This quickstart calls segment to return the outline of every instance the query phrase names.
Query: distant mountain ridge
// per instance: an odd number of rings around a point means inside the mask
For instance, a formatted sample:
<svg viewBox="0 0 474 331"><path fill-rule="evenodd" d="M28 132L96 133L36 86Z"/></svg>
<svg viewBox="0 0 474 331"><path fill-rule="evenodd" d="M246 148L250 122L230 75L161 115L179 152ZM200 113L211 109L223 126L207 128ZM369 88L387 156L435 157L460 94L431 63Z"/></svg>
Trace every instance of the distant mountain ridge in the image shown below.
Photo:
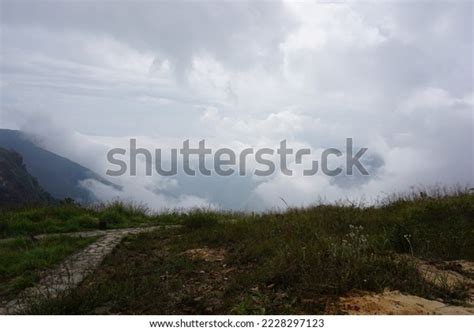
<svg viewBox="0 0 474 331"><path fill-rule="evenodd" d="M14 151L0 148L0 206L9 206L7 207L29 204L36 204L54 202L52 196L43 189L35 178L29 174L23 162L23 159L21 155Z"/></svg>
<svg viewBox="0 0 474 331"><path fill-rule="evenodd" d="M71 198L80 202L92 202L98 199L88 190L79 185L81 180L91 179L95 180L105 185L120 189L119 186L108 181L89 169L68 159L51 152L40 147L33 142L29 140L27 135L18 130L0 129L0 147L9 150L14 150L23 157L23 161L29 173L37 179L40 185L56 199L60 199Z"/></svg>

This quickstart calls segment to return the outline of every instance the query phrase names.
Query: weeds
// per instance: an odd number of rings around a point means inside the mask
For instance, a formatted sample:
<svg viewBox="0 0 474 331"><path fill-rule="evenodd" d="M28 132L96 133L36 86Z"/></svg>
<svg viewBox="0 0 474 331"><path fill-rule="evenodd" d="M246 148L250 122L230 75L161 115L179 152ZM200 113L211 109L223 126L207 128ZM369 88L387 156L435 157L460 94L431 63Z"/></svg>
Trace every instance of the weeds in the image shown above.
<svg viewBox="0 0 474 331"><path fill-rule="evenodd" d="M381 291L391 289L432 299L441 299L447 302L462 303L466 298L467 289L461 286L451 287L427 281L420 272L415 257L433 261L462 259L474 261L474 195L457 191L452 195L416 194L376 206L365 206L361 204L320 205L307 208L261 214L228 213L206 210L196 210L185 213L168 213L164 216L154 216L162 221L181 223L183 227L140 235L123 242L101 269L77 289L62 297L35 305L29 313L142 313L158 314L179 313L266 313L322 313L328 303L353 291ZM223 262L206 263L189 259L183 252L200 247L225 250L226 254ZM107 213L127 216L132 219L134 214L118 206L111 206ZM95 211L95 218L105 214L106 208ZM124 221L119 219L112 227ZM138 211L139 218L146 214Z"/></svg>
<svg viewBox="0 0 474 331"><path fill-rule="evenodd" d="M173 212L159 214L153 214L143 205L131 203L125 203L117 201L106 204L101 204L84 207L70 201L55 205L26 207L22 209L14 210L0 210L0 238L51 233L58 233L82 231L98 229L108 229L178 223L178 214Z"/></svg>
<svg viewBox="0 0 474 331"><path fill-rule="evenodd" d="M21 238L6 242L0 243L0 297L5 298L10 298L25 288L29 287L38 281L40 272L50 268L61 261L67 256L93 242L96 238L78 238L72 237L60 236L34 241L29 239Z"/></svg>

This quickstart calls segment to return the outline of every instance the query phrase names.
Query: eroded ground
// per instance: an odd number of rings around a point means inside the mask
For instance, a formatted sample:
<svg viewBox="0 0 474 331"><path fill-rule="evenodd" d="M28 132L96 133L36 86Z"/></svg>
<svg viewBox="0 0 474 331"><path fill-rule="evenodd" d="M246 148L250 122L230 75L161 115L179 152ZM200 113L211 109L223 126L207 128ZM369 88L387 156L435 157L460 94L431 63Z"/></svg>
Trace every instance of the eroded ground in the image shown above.
<svg viewBox="0 0 474 331"><path fill-rule="evenodd" d="M460 288L467 290L467 297L463 305L457 305L447 304L439 300L429 300L421 297L388 290L381 293L360 293L341 298L339 302L339 308L342 312L350 314L401 314L408 315L431 314L460 315L474 314L474 263L465 260L441 261L431 263L418 259L413 258L417 264L421 274L428 282L438 286L448 287L453 290Z"/></svg>

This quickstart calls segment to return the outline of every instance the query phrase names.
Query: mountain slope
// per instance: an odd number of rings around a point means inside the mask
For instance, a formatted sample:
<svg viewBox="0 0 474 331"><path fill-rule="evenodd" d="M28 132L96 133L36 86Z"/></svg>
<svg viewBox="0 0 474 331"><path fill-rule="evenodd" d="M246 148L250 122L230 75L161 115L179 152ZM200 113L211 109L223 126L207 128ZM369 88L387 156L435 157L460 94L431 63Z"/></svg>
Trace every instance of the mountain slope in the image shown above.
<svg viewBox="0 0 474 331"><path fill-rule="evenodd" d="M29 174L23 162L22 156L16 152L0 148L0 206L11 206L27 204L32 204L52 202L53 198L48 193L43 190L36 179Z"/></svg>
<svg viewBox="0 0 474 331"><path fill-rule="evenodd" d="M23 156L23 160L28 170L38 181L40 185L56 199L72 198L78 201L85 202L90 202L96 200L92 193L79 185L80 181L87 179L94 179L106 185L113 186L115 189L120 187L104 179L92 171L78 164L58 155L44 149L38 146L28 139L26 135L19 131L4 129L0 129L0 147L14 150Z"/></svg>

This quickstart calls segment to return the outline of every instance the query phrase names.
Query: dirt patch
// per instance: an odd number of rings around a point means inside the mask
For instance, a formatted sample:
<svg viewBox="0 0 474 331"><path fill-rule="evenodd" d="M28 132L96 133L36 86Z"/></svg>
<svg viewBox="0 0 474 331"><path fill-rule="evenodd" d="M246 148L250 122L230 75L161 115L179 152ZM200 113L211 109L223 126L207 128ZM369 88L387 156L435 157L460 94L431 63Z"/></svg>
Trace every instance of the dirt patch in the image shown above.
<svg viewBox="0 0 474 331"><path fill-rule="evenodd" d="M398 291L386 291L380 294L368 293L363 293L341 298L339 302L339 308L343 313L354 314L388 314L413 315L436 314L462 315L467 314L474 314L474 307L472 307L474 300L474 263L469 261L460 260L452 261L443 261L429 262L413 257L407 257L414 261L422 277L428 282L438 287L446 287L451 289L466 288L469 296L466 301L468 307L450 305L437 300L429 300L418 296L402 294Z"/></svg>
<svg viewBox="0 0 474 331"><path fill-rule="evenodd" d="M387 291L380 294L370 294L340 298L339 307L342 312L350 314L377 315L424 315L431 314L454 315L467 315L474 314L474 308L448 305L442 302L433 300L429 300L416 296L403 294L398 291Z"/></svg>
<svg viewBox="0 0 474 331"><path fill-rule="evenodd" d="M465 285L466 286L474 286L474 283L472 270L474 270L474 263L467 261L452 261L428 262L418 259L416 259L417 266L421 274L425 280L437 286L447 286L451 288Z"/></svg>
<svg viewBox="0 0 474 331"><path fill-rule="evenodd" d="M183 254L189 258L193 260L202 260L206 262L220 262L224 261L226 255L226 251L225 250L221 248L217 249L212 249L205 247L203 248L197 248L186 250Z"/></svg>
<svg viewBox="0 0 474 331"><path fill-rule="evenodd" d="M428 282L438 287L448 288L452 290L459 288L463 288L467 289L468 295L466 302L469 304L474 304L474 263L469 261L460 260L452 261L445 261L427 262L420 259L412 258L414 259L422 277Z"/></svg>

